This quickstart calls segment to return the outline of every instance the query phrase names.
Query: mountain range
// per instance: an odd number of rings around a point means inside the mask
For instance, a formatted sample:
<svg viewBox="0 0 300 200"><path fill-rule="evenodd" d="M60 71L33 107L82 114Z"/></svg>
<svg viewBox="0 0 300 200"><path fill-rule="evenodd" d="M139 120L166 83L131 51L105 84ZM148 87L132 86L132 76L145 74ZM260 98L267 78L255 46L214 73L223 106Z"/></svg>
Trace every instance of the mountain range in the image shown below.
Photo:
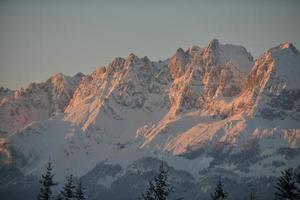
<svg viewBox="0 0 300 200"><path fill-rule="evenodd" d="M216 180L223 179L232 199L244 199L241 195L254 190L263 200L272 198L275 180L283 169L300 166L300 53L292 43L283 43L266 51L256 59L243 46L219 43L215 38L205 47L193 46L185 50L179 48L172 57L161 61L152 61L147 57L140 58L132 53L126 58L116 57L109 65L97 69L88 75L79 73L71 77L58 73L42 83L31 83L26 89L12 90L0 87L0 195L7 199L19 199L24 193L34 200L38 185L38 179L49 159L53 162L56 180L62 183L66 175L73 174L82 180L87 189L89 199L126 200L137 199L146 187L148 179L152 177L159 165L162 158L168 169L170 181L174 187L173 199L181 198L193 200L208 196ZM14 192L17 187L19 193Z"/></svg>

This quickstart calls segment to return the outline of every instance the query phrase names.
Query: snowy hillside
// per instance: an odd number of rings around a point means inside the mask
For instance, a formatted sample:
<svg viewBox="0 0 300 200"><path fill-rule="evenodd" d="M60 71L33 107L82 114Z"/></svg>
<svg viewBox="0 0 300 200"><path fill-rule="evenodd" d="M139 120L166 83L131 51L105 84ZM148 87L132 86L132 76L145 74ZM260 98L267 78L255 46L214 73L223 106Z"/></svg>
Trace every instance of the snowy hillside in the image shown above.
<svg viewBox="0 0 300 200"><path fill-rule="evenodd" d="M290 43L284 43L265 52L254 61L250 53L242 46L223 44L214 39L205 47L193 46L185 50L179 48L172 57L163 61L153 62L147 57L140 58L131 53L127 58L116 57L108 66L97 69L89 75L78 74L72 77L58 74L41 83L32 83L25 89L14 91L0 87L0 158L2 173L12 173L23 177L19 184L23 181L34 183L29 177L39 176L45 164L50 158L53 163L57 180L61 182L70 173L82 178L83 182L89 186L89 193L92 198L121 199L131 199L130 193L135 199L143 190L148 179L162 157L167 164L174 184L178 193L177 198L193 199L208 191L212 182L220 176L231 181L231 188L239 187L246 190L246 184L256 187L266 184L271 184L282 169L298 166L300 158L300 83L298 77L300 73L300 52ZM9 191L13 183L3 183L0 187L0 191ZM132 179L140 181L133 184Z"/></svg>

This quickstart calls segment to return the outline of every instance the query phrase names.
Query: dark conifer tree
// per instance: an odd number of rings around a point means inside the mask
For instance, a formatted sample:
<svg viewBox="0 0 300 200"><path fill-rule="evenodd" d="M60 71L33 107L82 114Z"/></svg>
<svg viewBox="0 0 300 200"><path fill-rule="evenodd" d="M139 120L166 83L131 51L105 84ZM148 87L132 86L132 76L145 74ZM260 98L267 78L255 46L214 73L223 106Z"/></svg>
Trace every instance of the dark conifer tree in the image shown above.
<svg viewBox="0 0 300 200"><path fill-rule="evenodd" d="M277 182L275 196L275 200L299 200L300 198L300 192L296 185L296 179L294 175L292 169L288 169L281 172L281 177L279 177Z"/></svg>
<svg viewBox="0 0 300 200"><path fill-rule="evenodd" d="M63 200L70 200L74 198L75 196L75 191L74 180L73 175L71 175L66 178L66 182L64 186L62 191L61 192L61 196Z"/></svg>
<svg viewBox="0 0 300 200"><path fill-rule="evenodd" d="M296 167L295 171L294 169L295 179L297 184L300 185L300 164L298 167Z"/></svg>
<svg viewBox="0 0 300 200"><path fill-rule="evenodd" d="M46 172L47 173L43 174L39 181L41 185L39 195L38 193L37 199L40 200L48 200L52 199L52 192L53 194L52 187L58 184L53 181L54 174L52 172L52 163L49 161L47 165Z"/></svg>
<svg viewBox="0 0 300 200"><path fill-rule="evenodd" d="M142 199L147 200L167 200L167 198L169 195L171 191L171 187L169 183L168 182L168 176L167 171L164 166L162 161L161 164L159 168L159 172L157 176L155 176L153 181L149 181L149 186L147 190L143 195L142 193Z"/></svg>
<svg viewBox="0 0 300 200"><path fill-rule="evenodd" d="M251 191L249 198L251 200L256 200L257 199L254 193L252 192Z"/></svg>
<svg viewBox="0 0 300 200"><path fill-rule="evenodd" d="M84 188L82 185L81 181L79 181L75 189L75 199L78 200L86 200L86 198L84 192L85 189Z"/></svg>
<svg viewBox="0 0 300 200"><path fill-rule="evenodd" d="M143 195L142 193L142 199L145 200L155 200L157 199L155 193L156 191L155 186L153 182L154 181L149 181L148 184L149 184L148 189Z"/></svg>
<svg viewBox="0 0 300 200"><path fill-rule="evenodd" d="M227 199L228 195L226 191L224 189L223 184L221 180L219 180L215 188L215 190L213 194L211 194L211 199L214 200L222 200Z"/></svg>

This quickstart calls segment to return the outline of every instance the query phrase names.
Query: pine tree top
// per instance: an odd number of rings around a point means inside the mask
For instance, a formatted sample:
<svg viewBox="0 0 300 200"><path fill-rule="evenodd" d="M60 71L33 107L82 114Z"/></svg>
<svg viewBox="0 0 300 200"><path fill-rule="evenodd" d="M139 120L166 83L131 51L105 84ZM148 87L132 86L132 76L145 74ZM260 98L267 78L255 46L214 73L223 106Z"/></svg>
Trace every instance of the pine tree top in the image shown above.
<svg viewBox="0 0 300 200"><path fill-rule="evenodd" d="M61 191L61 195L63 198L63 199L67 200L71 200L75 195L75 188L73 175L71 174L70 176L66 177L66 182L64 186L63 185L63 190Z"/></svg>
<svg viewBox="0 0 300 200"><path fill-rule="evenodd" d="M276 187L275 187L277 191L275 193L275 200L299 200L300 198L300 191L298 187L297 189L296 182L296 178L293 173L293 171L292 169L288 169L281 172L281 177L279 177L277 183Z"/></svg>
<svg viewBox="0 0 300 200"><path fill-rule="evenodd" d="M223 184L221 180L219 180L216 185L215 190L213 194L211 194L211 199L214 200L222 200L227 199L228 195L228 194L224 189L224 188Z"/></svg>
<svg viewBox="0 0 300 200"><path fill-rule="evenodd" d="M86 198L84 192L85 189L84 188L82 185L81 181L79 181L75 189L75 199L78 200L85 200Z"/></svg>
<svg viewBox="0 0 300 200"><path fill-rule="evenodd" d="M161 162L161 164L159 168L158 174L155 176L153 181L149 181L148 184L149 185L147 190L143 195L142 193L142 198L145 200L167 200L167 198L169 195L171 191L171 187L169 183L168 182L168 173L164 166L163 162Z"/></svg>
<svg viewBox="0 0 300 200"><path fill-rule="evenodd" d="M42 175L39 181L41 185L39 195L38 193L37 199L40 200L48 200L52 199L52 193L53 193L51 188L59 183L54 182L53 178L54 176L54 174L52 172L52 163L49 161L47 164L46 170L45 174Z"/></svg>

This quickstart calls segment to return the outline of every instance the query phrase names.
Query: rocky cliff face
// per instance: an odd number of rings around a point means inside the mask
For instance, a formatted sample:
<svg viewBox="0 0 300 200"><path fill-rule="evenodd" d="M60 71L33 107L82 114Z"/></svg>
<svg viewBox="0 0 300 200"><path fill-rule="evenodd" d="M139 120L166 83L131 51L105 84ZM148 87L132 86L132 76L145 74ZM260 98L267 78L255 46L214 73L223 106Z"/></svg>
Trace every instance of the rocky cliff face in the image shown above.
<svg viewBox="0 0 300 200"><path fill-rule="evenodd" d="M218 40L212 40L206 48L202 49L199 47L192 47L186 53L181 49L177 50L176 54L172 57L168 66L173 77L176 77L171 87L169 96L175 113L185 110L190 110L194 108L209 109L211 104L214 102L224 98L231 98L239 95L246 79L247 74L250 70L253 63L253 59L250 53L247 52L246 49L240 46L228 45L223 45L218 42Z"/></svg>
<svg viewBox="0 0 300 200"><path fill-rule="evenodd" d="M268 119L281 119L290 118L299 121L299 98L300 100L299 88L300 84L296 74L300 73L299 65L300 55L296 48L290 43L285 43L271 49L265 53L258 59L251 72L248 78L245 90L245 93L250 93L252 102L254 104L253 111L254 114Z"/></svg>
<svg viewBox="0 0 300 200"><path fill-rule="evenodd" d="M83 75L79 73L73 77L69 77L62 74L57 74L53 76L43 83L31 83L26 89L22 89L14 91L2 89L0 92L1 94L1 105L0 114L1 124L0 128L1 134L12 133L23 128L29 124L33 121L44 119L47 119L57 112L64 112L64 109L68 106L69 102Z"/></svg>

